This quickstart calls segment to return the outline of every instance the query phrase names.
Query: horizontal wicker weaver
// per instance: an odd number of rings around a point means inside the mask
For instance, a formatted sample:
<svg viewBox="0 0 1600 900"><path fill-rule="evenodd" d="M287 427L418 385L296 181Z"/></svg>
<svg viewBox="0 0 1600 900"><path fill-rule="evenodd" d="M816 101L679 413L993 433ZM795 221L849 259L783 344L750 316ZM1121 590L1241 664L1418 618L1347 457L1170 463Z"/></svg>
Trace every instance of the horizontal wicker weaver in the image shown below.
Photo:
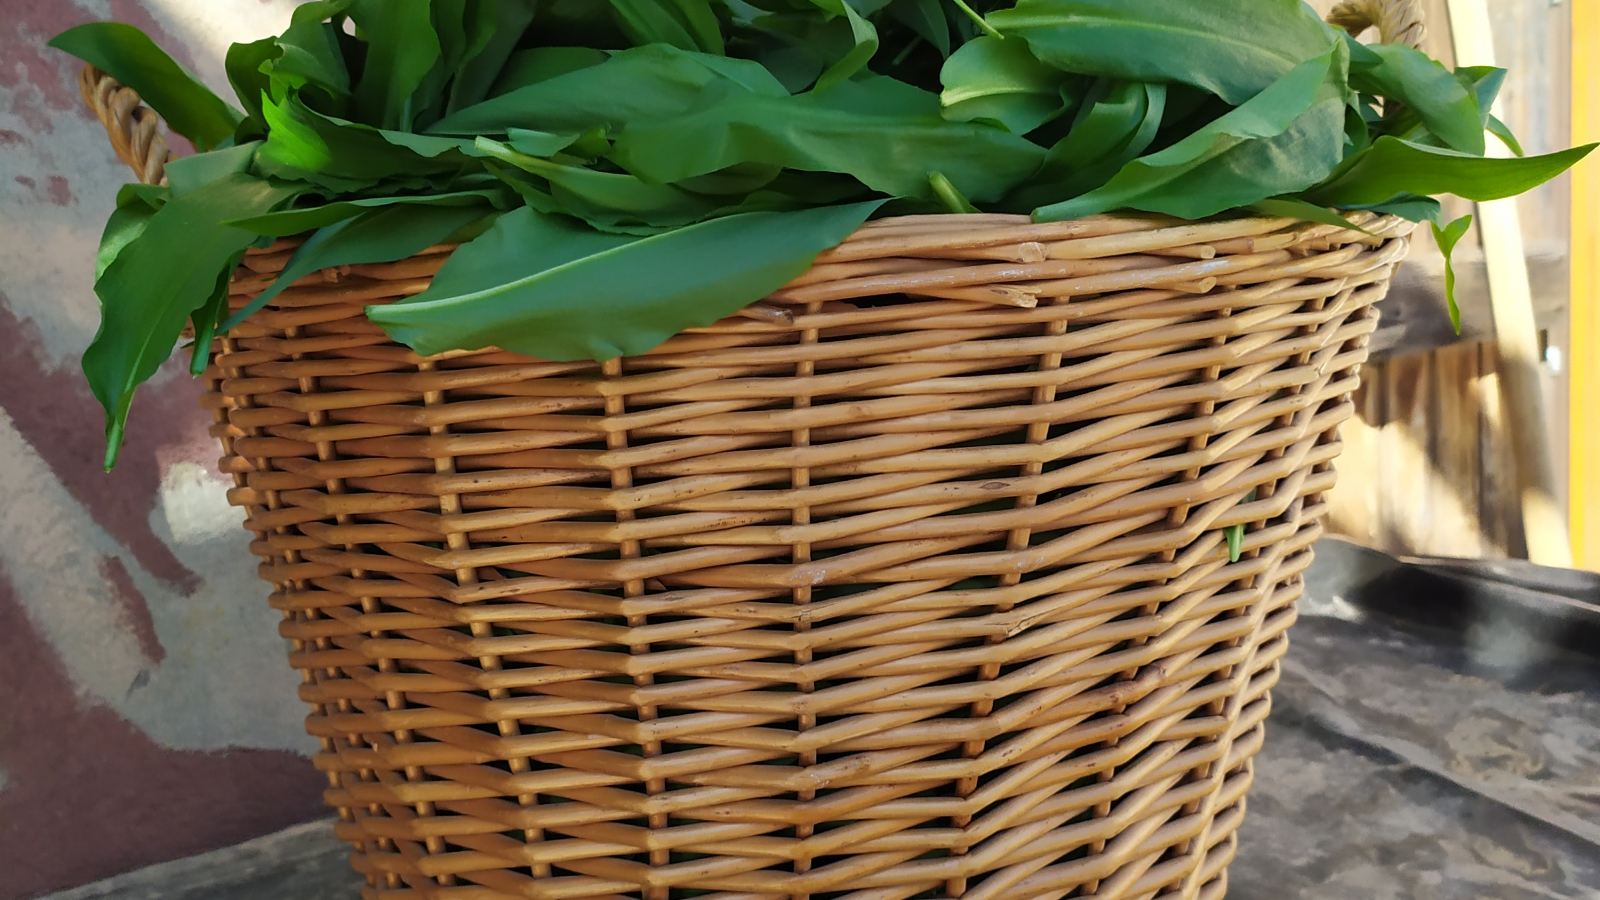
<svg viewBox="0 0 1600 900"><path fill-rule="evenodd" d="M233 503L244 507L322 749L317 758L371 900L781 900L1221 898L1273 684L1367 342L1409 223L1361 216L1362 232L1267 218L1196 224L1112 216L1038 226L1018 217L967 214L872 222L789 286L742 315L679 335L649 355L600 363L551 363L494 350L421 357L388 339L362 312L423 291L450 247L391 264L340 267L305 279L223 339L207 377ZM231 291L237 309L284 267L291 244L248 255ZM1230 564L1225 532L1243 525L1242 556Z"/></svg>

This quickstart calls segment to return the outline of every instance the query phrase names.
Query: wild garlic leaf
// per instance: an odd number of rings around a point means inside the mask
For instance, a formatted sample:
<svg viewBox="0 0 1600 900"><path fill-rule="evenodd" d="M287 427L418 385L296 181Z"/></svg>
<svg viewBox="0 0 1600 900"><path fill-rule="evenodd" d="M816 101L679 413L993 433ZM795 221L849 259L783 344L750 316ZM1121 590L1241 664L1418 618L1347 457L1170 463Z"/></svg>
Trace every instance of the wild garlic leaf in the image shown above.
<svg viewBox="0 0 1600 900"><path fill-rule="evenodd" d="M1518 195L1560 174L1595 148L1592 144L1540 156L1504 159L1479 157L1442 148L1427 146L1381 135L1371 147L1346 164L1342 171L1328 182L1307 193L1306 199L1325 206L1350 207L1383 203L1401 194L1452 194L1474 201L1493 200Z"/></svg>
<svg viewBox="0 0 1600 900"><path fill-rule="evenodd" d="M1254 98L1168 148L1130 162L1104 186L1075 199L1037 209L1033 216L1040 221L1064 220L1122 208L1161 212L1184 218L1201 218L1278 195L1298 193L1327 177L1340 158L1343 141L1342 126L1348 95L1344 82L1344 49L1340 44L1322 56L1296 67Z"/></svg>
<svg viewBox="0 0 1600 900"><path fill-rule="evenodd" d="M126 86L133 88L173 131L187 138L203 151L212 149L230 138L245 115L217 96L194 75L175 61L136 27L116 22L97 22L78 26L56 36L48 44L95 66Z"/></svg>
<svg viewBox="0 0 1600 900"><path fill-rule="evenodd" d="M427 355L444 349L494 346L549 360L602 359L646 353L686 327L706 326L767 295L803 272L817 255L855 230L882 203L874 202L785 212L757 212L728 216L644 238L601 234L572 221L523 208L504 215L486 234L455 252L425 293L388 306L369 307L368 316L394 338Z"/></svg>
<svg viewBox="0 0 1600 900"><path fill-rule="evenodd" d="M1026 0L1019 0L1015 8L992 11L985 19L1001 32L1025 38L1038 59L1067 71L1131 81L1184 83L1212 92L1234 106L1241 105L1305 61L1325 55L1336 40L1334 33L1302 0Z"/></svg>
<svg viewBox="0 0 1600 900"><path fill-rule="evenodd" d="M1453 251L1472 223L1474 216L1466 215L1442 227L1436 223L1431 226L1435 241L1445 261L1445 293L1450 319L1456 334L1460 335L1461 325L1461 315L1455 294L1456 276L1453 266Z"/></svg>
<svg viewBox="0 0 1600 900"><path fill-rule="evenodd" d="M940 75L944 90L940 97L944 118L958 122L985 120L996 122L1015 135L1027 134L1065 111L1064 85L1075 77L1040 62L1033 57L1026 42L1019 38L996 38L985 36L966 43L945 62Z"/></svg>
<svg viewBox="0 0 1600 900"><path fill-rule="evenodd" d="M190 315L214 296L219 277L233 257L256 240L255 234L221 224L241 213L265 213L293 199L306 189L301 186L277 183L244 174L232 174L167 201L121 249L96 282L95 289L101 301L102 325L82 360L91 388L107 413L107 469L114 465L134 391L170 356Z"/></svg>

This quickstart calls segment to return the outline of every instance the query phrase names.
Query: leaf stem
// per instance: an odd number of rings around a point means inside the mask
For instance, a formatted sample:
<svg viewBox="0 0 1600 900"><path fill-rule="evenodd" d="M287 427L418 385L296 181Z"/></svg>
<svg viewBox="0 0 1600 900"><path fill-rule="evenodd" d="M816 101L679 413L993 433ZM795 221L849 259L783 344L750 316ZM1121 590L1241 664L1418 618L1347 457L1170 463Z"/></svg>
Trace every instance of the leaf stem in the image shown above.
<svg viewBox="0 0 1600 900"><path fill-rule="evenodd" d="M974 21L981 30L991 37L1002 39L1003 35L993 26L977 13L963 0L952 0L958 8Z"/></svg>

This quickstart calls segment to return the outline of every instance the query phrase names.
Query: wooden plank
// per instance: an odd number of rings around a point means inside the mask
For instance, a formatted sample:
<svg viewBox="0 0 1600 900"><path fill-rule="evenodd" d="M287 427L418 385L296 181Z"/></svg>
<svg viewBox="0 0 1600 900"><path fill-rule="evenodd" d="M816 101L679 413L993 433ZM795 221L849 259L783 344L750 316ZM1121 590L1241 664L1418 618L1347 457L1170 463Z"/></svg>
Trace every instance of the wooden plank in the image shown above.
<svg viewBox="0 0 1600 900"><path fill-rule="evenodd" d="M1380 409L1384 380L1385 363L1369 363L1362 368L1362 385L1352 396L1356 414L1341 426L1340 435L1343 449L1335 465L1338 476L1335 488L1327 494L1329 531L1366 546L1379 547L1380 529L1378 502L1380 484L1378 439L1381 423Z"/></svg>
<svg viewBox="0 0 1600 900"><path fill-rule="evenodd" d="M1480 412L1475 391L1479 373L1479 353L1477 345L1465 344L1441 348L1434 353L1434 378L1431 444L1431 501L1436 513L1423 550L1430 555L1480 558L1486 550L1480 518L1481 492Z"/></svg>
<svg viewBox="0 0 1600 900"><path fill-rule="evenodd" d="M1503 405L1504 394L1499 385L1500 360L1494 343L1479 344L1479 376L1474 394L1479 413L1480 461L1480 527L1485 543L1486 557L1519 557L1525 555L1516 478L1512 475L1513 455L1505 424Z"/></svg>
<svg viewBox="0 0 1600 900"><path fill-rule="evenodd" d="M1569 518L1576 565L1600 572L1600 212L1600 161L1592 157L1577 165L1571 177L1571 228L1568 377L1569 381ZM1576 144L1600 141L1600 0L1575 0L1571 5L1571 141Z"/></svg>
<svg viewBox="0 0 1600 900"><path fill-rule="evenodd" d="M1511 437L1522 521L1530 560L1546 565L1571 566L1572 556L1565 515L1560 505L1549 446L1549 429L1540 377L1541 360L1538 332L1534 317L1519 216L1515 199L1479 203L1477 226L1483 242L1500 360L1499 383L1504 396L1502 408ZM1453 48L1459 65L1496 65L1493 38L1486 0L1449 0L1448 6ZM1492 156L1510 153L1497 141L1488 142Z"/></svg>
<svg viewBox="0 0 1600 900"><path fill-rule="evenodd" d="M1383 524L1384 544L1381 549L1404 555L1422 554L1435 517L1431 484L1433 477L1428 453L1430 428L1433 354L1417 354L1389 360L1387 364L1385 421L1380 430L1379 444L1380 518Z"/></svg>

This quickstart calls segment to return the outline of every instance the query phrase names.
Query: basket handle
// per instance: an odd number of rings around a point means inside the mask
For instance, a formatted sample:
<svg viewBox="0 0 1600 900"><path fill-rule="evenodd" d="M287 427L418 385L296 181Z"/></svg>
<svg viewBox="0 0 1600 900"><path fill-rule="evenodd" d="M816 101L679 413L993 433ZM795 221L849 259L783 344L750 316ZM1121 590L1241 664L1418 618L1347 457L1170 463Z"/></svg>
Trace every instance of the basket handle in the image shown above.
<svg viewBox="0 0 1600 900"><path fill-rule="evenodd" d="M173 156L160 131L160 118L143 104L139 95L92 65L86 65L80 74L79 85L83 100L105 127L114 151L135 173L141 183L166 184L165 166ZM1401 43L1420 49L1425 33L1420 0L1343 0L1328 16L1329 23L1356 36L1370 27L1377 27L1384 43Z"/></svg>
<svg viewBox="0 0 1600 900"><path fill-rule="evenodd" d="M147 184L166 184L165 165L173 156L161 132L161 121L154 111L143 105L139 94L92 65L85 65L79 76L80 92L86 104L104 126L114 151L134 172L140 182Z"/></svg>
<svg viewBox="0 0 1600 900"><path fill-rule="evenodd" d="M1357 36L1370 27L1377 27L1382 43L1400 43L1420 50L1426 35L1421 0L1344 0L1329 13L1327 20L1330 24L1343 29L1353 36Z"/></svg>

